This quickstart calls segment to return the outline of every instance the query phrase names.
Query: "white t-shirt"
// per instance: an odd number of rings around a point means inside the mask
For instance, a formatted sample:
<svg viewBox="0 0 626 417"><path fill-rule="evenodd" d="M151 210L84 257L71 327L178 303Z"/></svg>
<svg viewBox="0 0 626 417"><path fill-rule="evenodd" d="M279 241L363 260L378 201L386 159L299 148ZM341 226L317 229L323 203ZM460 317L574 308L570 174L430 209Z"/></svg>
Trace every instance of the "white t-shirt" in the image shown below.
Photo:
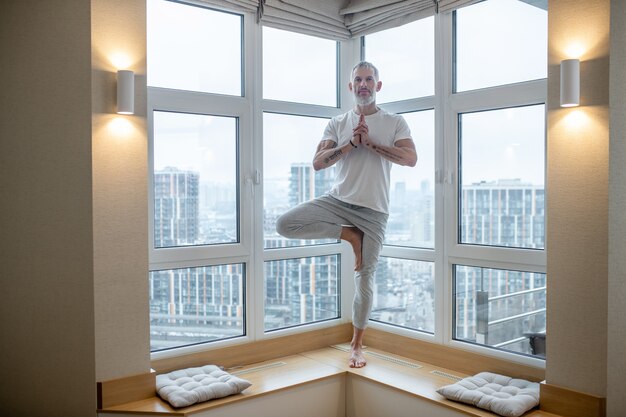
<svg viewBox="0 0 626 417"><path fill-rule="evenodd" d="M335 183L329 193L333 197L348 203L370 208L376 211L388 214L391 162L360 144L359 149L355 149L337 162ZM376 113L365 117L365 121L368 126L370 139L373 143L392 147L396 141L411 138L410 129L402 116L379 109ZM352 137L352 131L358 124L360 116L353 110L330 119L324 133L323 140L331 140L342 146L349 142Z"/></svg>

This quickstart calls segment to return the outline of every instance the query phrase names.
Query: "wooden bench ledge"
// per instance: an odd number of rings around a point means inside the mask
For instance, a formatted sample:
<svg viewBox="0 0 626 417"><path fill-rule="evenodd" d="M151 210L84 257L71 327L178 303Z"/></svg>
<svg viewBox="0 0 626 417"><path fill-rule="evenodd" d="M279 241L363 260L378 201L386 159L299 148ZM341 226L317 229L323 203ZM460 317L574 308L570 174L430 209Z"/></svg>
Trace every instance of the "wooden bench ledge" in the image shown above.
<svg viewBox="0 0 626 417"><path fill-rule="evenodd" d="M209 401L178 409L171 406L165 401L155 395L145 399L108 407L103 407L97 411L105 413L155 414L187 416L232 403L274 393L279 391L322 380L328 378L345 374L345 372L332 366L324 364L302 355L294 355L234 369L228 369L227 371L251 382L252 386L239 394Z"/></svg>
<svg viewBox="0 0 626 417"><path fill-rule="evenodd" d="M496 414L471 406L448 400L435 391L439 388L453 383L470 375L436 366L369 347L365 349L365 356L368 364L362 368L350 368L347 364L346 352L336 348L331 347L303 353L302 355L333 366L340 368L354 376L394 389L403 393L415 396L471 416L482 417L494 417ZM558 417L560 416L539 410L531 410L523 417Z"/></svg>
<svg viewBox="0 0 626 417"><path fill-rule="evenodd" d="M366 349L367 366L359 369L350 368L347 363L347 353L342 346L324 348L272 360L239 368L226 369L230 372L252 382L252 386L240 394L206 402L179 409L172 408L168 403L155 396L142 400L100 409L100 412L113 413L179 415L184 416L196 414L217 407L277 392L328 378L346 375L362 378L409 395L415 396L470 416L481 417L494 417L495 414L467 405L447 400L435 392L439 387L453 383L468 375L371 348ZM523 417L559 417L553 414L534 409Z"/></svg>

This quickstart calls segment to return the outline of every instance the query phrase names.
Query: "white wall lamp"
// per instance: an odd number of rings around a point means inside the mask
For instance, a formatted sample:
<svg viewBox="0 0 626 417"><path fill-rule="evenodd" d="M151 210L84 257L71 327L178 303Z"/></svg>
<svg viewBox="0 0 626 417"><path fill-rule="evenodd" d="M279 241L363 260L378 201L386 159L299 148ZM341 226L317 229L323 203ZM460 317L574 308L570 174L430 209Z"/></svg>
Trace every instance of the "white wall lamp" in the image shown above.
<svg viewBox="0 0 626 417"><path fill-rule="evenodd" d="M562 61L561 60L560 71L560 103L561 107L572 107L579 106L580 102L580 59L567 59Z"/></svg>
<svg viewBox="0 0 626 417"><path fill-rule="evenodd" d="M117 114L134 114L134 72L129 70L119 70L117 73Z"/></svg>

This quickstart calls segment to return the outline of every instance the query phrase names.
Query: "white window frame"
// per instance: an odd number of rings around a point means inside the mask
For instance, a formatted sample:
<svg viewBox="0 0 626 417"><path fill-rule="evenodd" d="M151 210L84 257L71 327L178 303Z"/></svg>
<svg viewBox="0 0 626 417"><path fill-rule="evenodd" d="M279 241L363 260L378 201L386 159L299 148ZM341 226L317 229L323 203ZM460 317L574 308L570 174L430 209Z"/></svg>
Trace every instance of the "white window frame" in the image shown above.
<svg viewBox="0 0 626 417"><path fill-rule="evenodd" d="M438 299L438 317L443 323L439 333L443 344L453 347L544 369L546 360L460 341L453 339L454 319L454 265L464 265L532 272L546 273L546 249L527 249L472 245L459 243L459 200L459 166L458 161L459 115L465 113L547 103L547 79L528 81L500 86L462 92L453 93L453 23L452 12L437 15L440 20L438 34L442 47L437 49L441 54L439 62L443 67L435 73L443 75L438 86L443 93L439 97L443 102L442 116L444 152L442 168L439 175L443 190L445 220L443 230L445 244L443 250L444 287L443 299Z"/></svg>
<svg viewBox="0 0 626 417"><path fill-rule="evenodd" d="M243 16L243 55L244 85L242 97L188 92L148 87L149 166L150 270L235 263L246 263L246 321L245 336L151 353L153 360L304 332L350 322L354 290L353 269L354 258L350 245L344 242L331 244L271 249L264 249L263 214L263 116L265 112L329 118L350 110L353 102L347 87L353 63L362 58L363 48L361 38L340 42L338 57L338 107L332 107L262 99L262 28L252 13L236 12ZM454 340L453 293L453 272L455 264L546 273L546 250L492 247L458 244L458 118L461 113L547 103L547 83L546 79L453 94L453 49L452 12L435 14L435 95L383 104L383 108L391 112L402 113L435 109L435 249L392 246L384 246L380 256L431 262L435 264L435 333L431 334L378 322L369 322L371 328L537 367L545 367L545 360ZM152 114L154 110L176 111L239 117L240 243L205 247L153 249L153 199ZM341 258L341 316L337 319L264 332L264 266L266 261L338 254Z"/></svg>
<svg viewBox="0 0 626 417"><path fill-rule="evenodd" d="M257 253L261 253L260 260L255 263L255 276L260 287L256 294L255 327L254 337L258 340L275 338L338 325L351 322L352 300L354 292L353 270L354 256L349 243L343 242L315 245L264 249L263 216L263 199L258 197L255 201L255 219L260 219L255 228ZM340 301L340 313L338 318L318 322L308 323L287 328L265 331L264 314L264 268L265 262L285 259L314 257L338 254L340 263L339 274L341 296ZM256 123L255 136L255 165L263 172L263 154L262 150L263 136L263 113L270 113L301 116L331 118L352 109L352 101L347 88L352 65L358 58L360 53L360 40L356 39L340 42L338 46L337 59L337 88L338 106L334 107L263 99L262 82L262 25L257 28L256 56L258 80L255 84L255 108L259 109L255 114ZM262 180L258 191L263 195L263 185ZM324 132L319 132L320 139Z"/></svg>
<svg viewBox="0 0 626 417"><path fill-rule="evenodd" d="M253 207L245 202L256 192L257 178L252 161L254 149L252 137L254 130L254 96L251 92L255 83L254 76L254 61L251 57L254 51L255 33L255 14L231 10L224 8L201 6L213 10L242 15L242 96L235 96L152 87L147 88L148 155L149 239L149 271L181 268L244 263L245 273L244 335L233 338L179 347L150 353L152 360L167 358L254 341L252 320L257 290L256 280L252 276L255 261ZM238 118L238 187L239 209L238 217L239 231L239 242L235 243L156 249L154 245L154 190L153 177L154 167L153 146L154 142L153 119L153 111L167 111L233 117ZM198 7L197 3L189 2L188 5Z"/></svg>

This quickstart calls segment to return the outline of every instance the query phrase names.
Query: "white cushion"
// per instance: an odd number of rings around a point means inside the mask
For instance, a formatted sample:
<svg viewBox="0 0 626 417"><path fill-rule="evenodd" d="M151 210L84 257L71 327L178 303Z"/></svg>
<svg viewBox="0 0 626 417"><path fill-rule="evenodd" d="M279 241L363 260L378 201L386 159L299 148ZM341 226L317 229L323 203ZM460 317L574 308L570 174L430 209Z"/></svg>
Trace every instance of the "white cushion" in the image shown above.
<svg viewBox="0 0 626 417"><path fill-rule="evenodd" d="M472 377L468 377L454 384L445 386L436 391L448 399L473 405L477 407L491 411L502 416L511 417L517 417L539 404L539 384L521 379L514 379L510 377L488 372L482 372Z"/></svg>
<svg viewBox="0 0 626 417"><path fill-rule="evenodd" d="M156 376L156 387L158 395L175 407L183 407L198 403L239 393L252 385L249 381L239 378L228 373L213 364L200 367L183 369Z"/></svg>

